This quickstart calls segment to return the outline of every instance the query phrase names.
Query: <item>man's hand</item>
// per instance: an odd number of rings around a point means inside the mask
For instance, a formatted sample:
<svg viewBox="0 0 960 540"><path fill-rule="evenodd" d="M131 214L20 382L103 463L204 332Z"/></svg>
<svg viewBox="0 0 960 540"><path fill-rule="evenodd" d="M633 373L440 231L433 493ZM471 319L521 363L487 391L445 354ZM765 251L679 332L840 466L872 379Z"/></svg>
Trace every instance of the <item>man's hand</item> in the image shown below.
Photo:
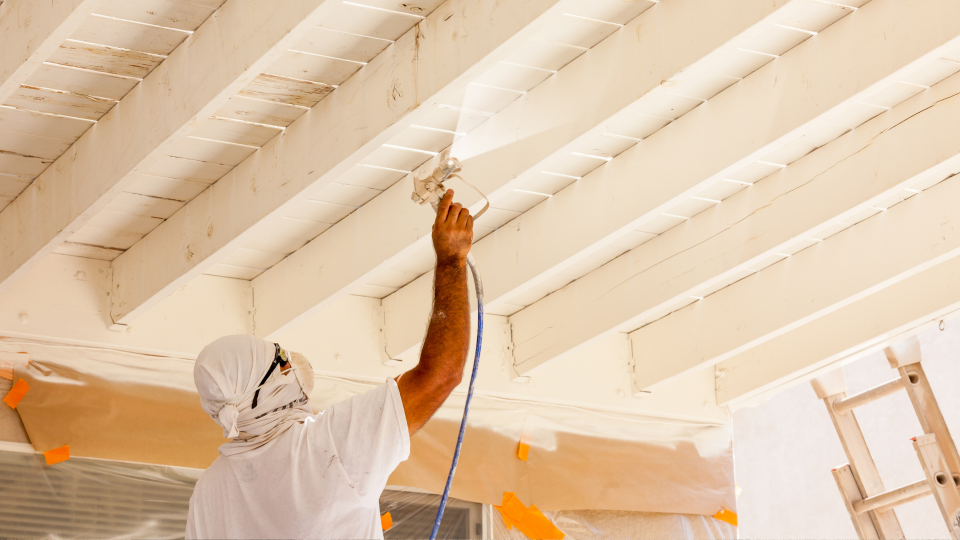
<svg viewBox="0 0 960 540"><path fill-rule="evenodd" d="M452 203L453 191L449 189L440 202L432 236L437 258L435 278L433 310L418 365L400 377L398 384L410 435L423 426L440 407L455 387L462 381L464 364L469 348L470 326L470 308L468 298L466 259L472 245L473 233L473 219L468 210L457 204Z"/></svg>
<svg viewBox="0 0 960 540"><path fill-rule="evenodd" d="M454 192L448 189L439 204L435 223L432 232L432 237L438 264L451 263L464 264L472 245L473 233L473 218L468 211L459 203L452 203Z"/></svg>

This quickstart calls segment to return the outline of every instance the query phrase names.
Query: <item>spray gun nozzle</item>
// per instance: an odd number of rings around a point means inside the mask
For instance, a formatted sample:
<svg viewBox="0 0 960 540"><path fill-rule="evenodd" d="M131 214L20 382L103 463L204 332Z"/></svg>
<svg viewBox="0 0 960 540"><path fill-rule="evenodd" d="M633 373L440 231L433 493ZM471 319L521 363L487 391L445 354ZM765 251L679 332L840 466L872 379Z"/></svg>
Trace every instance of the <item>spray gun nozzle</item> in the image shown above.
<svg viewBox="0 0 960 540"><path fill-rule="evenodd" d="M458 178L479 193L487 203L483 209L476 213L475 218L479 218L482 213L489 207L489 202L484 194L457 174L464 168L458 159L449 156L449 151L444 150L435 161L433 160L413 173L414 187L412 200L420 204L431 204L435 211L446 192L444 182L451 178Z"/></svg>

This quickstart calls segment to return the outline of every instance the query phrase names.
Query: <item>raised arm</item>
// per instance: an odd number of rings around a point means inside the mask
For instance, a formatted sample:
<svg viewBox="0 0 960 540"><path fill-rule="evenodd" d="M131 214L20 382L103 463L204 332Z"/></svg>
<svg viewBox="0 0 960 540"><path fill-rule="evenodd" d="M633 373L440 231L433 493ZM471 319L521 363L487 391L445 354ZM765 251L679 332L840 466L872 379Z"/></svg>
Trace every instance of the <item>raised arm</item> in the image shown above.
<svg viewBox="0 0 960 540"><path fill-rule="evenodd" d="M462 380L464 365L469 348L470 326L470 310L468 296L466 257L471 248L473 235L473 217L458 203L452 203L453 191L449 189L440 203L432 234L437 260L435 276L433 309L418 366L400 376L398 384L408 426L411 435L423 426L439 408L453 390Z"/></svg>

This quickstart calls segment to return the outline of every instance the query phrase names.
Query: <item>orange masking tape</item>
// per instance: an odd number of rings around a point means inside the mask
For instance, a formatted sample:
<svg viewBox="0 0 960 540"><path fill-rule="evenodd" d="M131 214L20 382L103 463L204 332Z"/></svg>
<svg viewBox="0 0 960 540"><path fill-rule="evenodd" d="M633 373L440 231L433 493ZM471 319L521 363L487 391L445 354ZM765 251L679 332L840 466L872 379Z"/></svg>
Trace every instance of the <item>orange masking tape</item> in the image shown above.
<svg viewBox="0 0 960 540"><path fill-rule="evenodd" d="M6 404L12 408L15 408L30 388L29 384L24 379L19 379L12 387L3 400Z"/></svg>
<svg viewBox="0 0 960 540"><path fill-rule="evenodd" d="M503 497L502 512L514 520L519 521L523 519L523 516L527 509L525 505L521 502L519 500L513 492L505 492Z"/></svg>
<svg viewBox="0 0 960 540"><path fill-rule="evenodd" d="M531 505L525 514L518 528L522 532L530 538L537 540L562 540L566 535L549 521L549 520L535 505Z"/></svg>
<svg viewBox="0 0 960 540"><path fill-rule="evenodd" d="M520 442L518 448L518 458L523 461L527 461L528 456L529 452L529 445L523 442Z"/></svg>
<svg viewBox="0 0 960 540"><path fill-rule="evenodd" d="M381 516L381 520L382 530L385 531L389 530L393 525L392 517L390 513L391 512L387 512Z"/></svg>
<svg viewBox="0 0 960 540"><path fill-rule="evenodd" d="M725 522L734 526L737 526L737 514L731 511L726 510L722 510L713 516L713 517L718 520Z"/></svg>
<svg viewBox="0 0 960 540"><path fill-rule="evenodd" d="M64 446L43 452L47 465L53 465L70 459L69 445L64 445Z"/></svg>
<svg viewBox="0 0 960 540"><path fill-rule="evenodd" d="M508 528L508 530L518 526L520 522L512 518L504 512L503 507L494 505L493 507L500 513L503 520L505 524Z"/></svg>

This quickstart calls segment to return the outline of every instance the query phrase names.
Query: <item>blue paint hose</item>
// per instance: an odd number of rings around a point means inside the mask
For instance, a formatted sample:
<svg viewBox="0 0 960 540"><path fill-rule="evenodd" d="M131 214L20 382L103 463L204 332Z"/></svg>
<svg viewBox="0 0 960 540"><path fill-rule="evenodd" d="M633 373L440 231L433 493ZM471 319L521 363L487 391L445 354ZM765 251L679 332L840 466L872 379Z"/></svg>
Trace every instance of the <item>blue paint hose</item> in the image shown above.
<svg viewBox="0 0 960 540"><path fill-rule="evenodd" d="M477 334L474 361L462 419L456 444L452 462L433 528L429 540L436 540L443 515L448 501L449 493L458 463L466 426L469 409L473 394L480 359L483 329L483 317L484 313L483 302L483 291L482 282L473 257L468 254L467 261L475 286L478 311Z"/></svg>

